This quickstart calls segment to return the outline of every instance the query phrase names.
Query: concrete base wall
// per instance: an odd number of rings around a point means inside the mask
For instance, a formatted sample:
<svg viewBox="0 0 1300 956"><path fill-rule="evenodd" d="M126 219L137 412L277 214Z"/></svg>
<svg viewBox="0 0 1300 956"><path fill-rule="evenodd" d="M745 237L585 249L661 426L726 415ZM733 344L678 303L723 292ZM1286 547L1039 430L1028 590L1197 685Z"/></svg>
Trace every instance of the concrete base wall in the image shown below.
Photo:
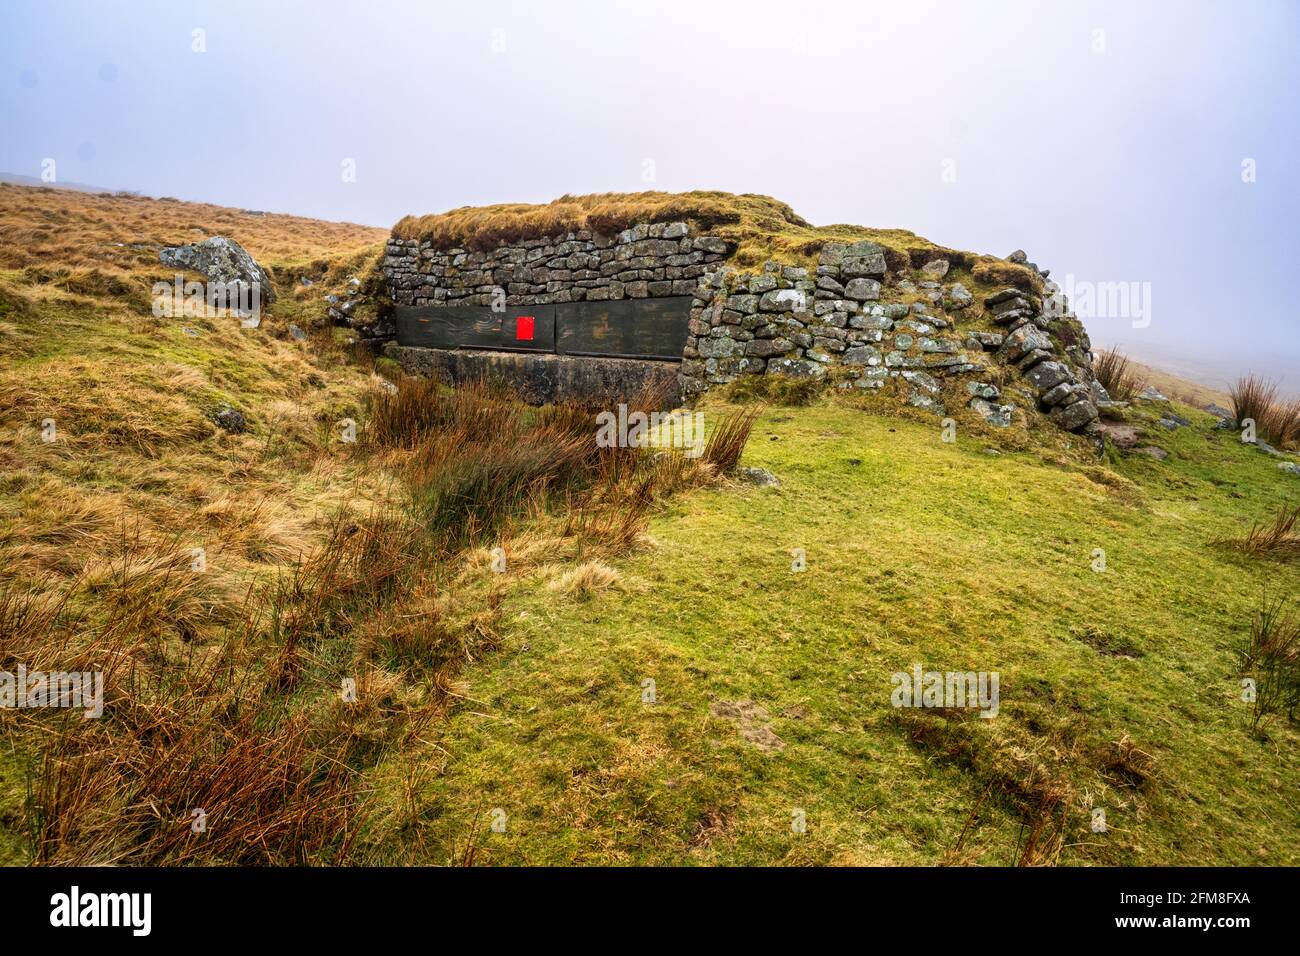
<svg viewBox="0 0 1300 956"><path fill-rule="evenodd" d="M504 385L530 404L549 404L561 401L591 401L615 404L633 399L652 389L664 389L664 408L680 405L679 373L681 362L568 356L483 350L456 349L450 350L398 345L394 342L385 347L385 354L396 361L408 372L437 378L449 384L481 379Z"/></svg>

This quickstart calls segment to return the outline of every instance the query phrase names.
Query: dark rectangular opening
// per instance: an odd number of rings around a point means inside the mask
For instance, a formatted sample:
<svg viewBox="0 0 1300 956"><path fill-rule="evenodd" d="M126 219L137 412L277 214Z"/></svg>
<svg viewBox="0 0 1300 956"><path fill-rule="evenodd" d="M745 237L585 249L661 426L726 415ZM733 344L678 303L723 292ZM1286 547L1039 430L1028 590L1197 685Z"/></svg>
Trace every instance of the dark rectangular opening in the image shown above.
<svg viewBox="0 0 1300 956"><path fill-rule="evenodd" d="M396 310L397 338L402 345L449 349L462 348L555 353L563 355L680 361L687 337L692 297L682 296L511 307L499 313L486 306L398 306Z"/></svg>
<svg viewBox="0 0 1300 956"><path fill-rule="evenodd" d="M559 354L679 360L687 338L692 298L688 296L570 303L556 305L556 349Z"/></svg>
<svg viewBox="0 0 1300 956"><path fill-rule="evenodd" d="M396 311L397 336L400 344L438 348L473 348L514 351L555 352L555 305L515 306L499 312L483 306L453 306L398 307Z"/></svg>

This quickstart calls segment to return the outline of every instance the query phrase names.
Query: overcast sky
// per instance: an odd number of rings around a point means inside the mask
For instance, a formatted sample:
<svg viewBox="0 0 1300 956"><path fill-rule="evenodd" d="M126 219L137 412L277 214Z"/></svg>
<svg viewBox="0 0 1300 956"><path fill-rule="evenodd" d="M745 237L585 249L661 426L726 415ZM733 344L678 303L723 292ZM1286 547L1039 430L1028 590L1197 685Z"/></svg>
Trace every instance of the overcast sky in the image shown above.
<svg viewBox="0 0 1300 956"><path fill-rule="evenodd" d="M1300 387L1295 312L1299 301L1300 1L1215 2L788 2L423 2L0 2L0 171L38 177L51 158L59 180L384 226L407 214L504 201L546 201L568 192L712 189L770 194L813 222L908 228L941 244L1003 255L1020 246L1064 283L1137 283L1127 314L1083 316L1094 338L1189 371L1198 365L1224 378L1251 367Z"/></svg>

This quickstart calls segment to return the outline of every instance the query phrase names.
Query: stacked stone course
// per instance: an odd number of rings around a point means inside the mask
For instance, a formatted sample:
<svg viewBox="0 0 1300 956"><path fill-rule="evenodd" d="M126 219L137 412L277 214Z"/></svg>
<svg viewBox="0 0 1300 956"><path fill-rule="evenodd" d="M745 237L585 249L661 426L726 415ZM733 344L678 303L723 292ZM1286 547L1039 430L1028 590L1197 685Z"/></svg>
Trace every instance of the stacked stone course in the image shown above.
<svg viewBox="0 0 1300 956"><path fill-rule="evenodd" d="M423 240L391 237L382 267L394 302L405 306L458 305L505 306L677 296L693 297L678 379L684 399L746 375L773 374L804 378L833 378L838 388L872 390L898 378L912 405L944 414L943 394L955 394L994 427L1011 425L1015 405L1004 403L1001 389L987 380L996 364L1014 368L1031 391L1017 390L1068 431L1095 431L1099 403L1109 400L1092 374L1090 345L1079 321L1067 312L1055 286L1039 271L1049 301L1019 288L1007 288L983 299L983 314L1002 331L956 329L953 320L974 305L974 295L959 282L946 282L950 263L936 254L910 275L891 273L888 250L872 241L825 244L814 269L768 262L758 272L741 272L727 262L735 245L722 237L694 232L686 222L638 224L610 237L587 231L522 241L492 250L440 249ZM942 379L962 378L958 387L945 390ZM1024 264L1022 252L1009 259Z"/></svg>
<svg viewBox="0 0 1300 956"><path fill-rule="evenodd" d="M584 230L556 237L527 240L490 251L455 248L443 250L415 239L390 238L382 268L397 305L524 305L691 295L710 266L725 259L733 247L718 236L691 235L686 222L638 224L614 236L603 236Z"/></svg>

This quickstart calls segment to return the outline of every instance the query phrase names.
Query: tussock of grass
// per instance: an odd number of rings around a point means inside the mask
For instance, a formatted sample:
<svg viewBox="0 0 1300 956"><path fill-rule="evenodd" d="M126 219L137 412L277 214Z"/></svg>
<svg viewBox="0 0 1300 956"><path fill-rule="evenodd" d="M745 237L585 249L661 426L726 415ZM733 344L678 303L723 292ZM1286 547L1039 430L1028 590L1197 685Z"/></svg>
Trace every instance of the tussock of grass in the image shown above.
<svg viewBox="0 0 1300 956"><path fill-rule="evenodd" d="M1096 355L1094 359L1093 370L1096 377L1114 401L1132 402L1145 386L1127 357L1118 348L1112 347Z"/></svg>
<svg viewBox="0 0 1300 956"><path fill-rule="evenodd" d="M275 698L232 686L231 661L219 656L198 665L183 665L169 679L134 687L127 698L114 700L114 719L65 722L45 750L34 784L32 798L32 858L38 864L77 865L153 865L219 861L235 864L296 864L344 861L355 830L355 780L313 741L311 723L302 715L274 720ZM194 832L201 815L205 830Z"/></svg>
<svg viewBox="0 0 1300 956"><path fill-rule="evenodd" d="M1036 292L1042 289L1042 279L1035 271L1023 265L989 257L977 262L972 269L972 275L976 282L986 286L1015 286L1024 290Z"/></svg>
<svg viewBox="0 0 1300 956"><path fill-rule="evenodd" d="M1292 560L1300 558L1300 504L1281 506L1270 521L1255 521L1244 537L1225 539L1220 543L1249 554L1283 560Z"/></svg>
<svg viewBox="0 0 1300 956"><path fill-rule="evenodd" d="M521 426L523 416L521 407L480 380L468 382L452 390L431 378L403 378L395 391L378 390L373 394L366 435L369 441L380 447L416 448L432 435L454 431L463 440L481 442L511 434Z"/></svg>
<svg viewBox="0 0 1300 956"><path fill-rule="evenodd" d="M579 476L582 463L590 456L591 436L568 435L548 427L507 436L508 444L464 443L458 434L429 443L410 464L411 508L426 528L438 538L465 545L495 533L505 519L525 508L541 505L550 494Z"/></svg>
<svg viewBox="0 0 1300 956"><path fill-rule="evenodd" d="M1264 595L1251 625L1248 637L1239 647L1238 654L1240 672L1255 679L1253 709L1251 725L1255 734L1261 734L1276 716L1284 713L1288 721L1295 721L1300 702L1300 621L1289 598Z"/></svg>
<svg viewBox="0 0 1300 956"><path fill-rule="evenodd" d="M1247 375L1238 379L1229 390L1234 418L1240 423L1249 419L1254 421L1257 435L1279 447L1294 448L1300 445L1300 398L1288 401L1279 398L1277 385L1254 375Z"/></svg>
<svg viewBox="0 0 1300 956"><path fill-rule="evenodd" d="M758 402L769 405L788 407L807 406L817 401L825 391L826 382L815 378L797 378L779 375L745 375L719 391L719 396L736 403L747 403Z"/></svg>
<svg viewBox="0 0 1300 956"><path fill-rule="evenodd" d="M82 586L107 613L106 633L157 637L170 636L189 643L210 625L231 618L232 595L223 592L217 579L192 570L194 556L187 550L149 547L137 539L123 541L121 554L113 558L89 563L82 573Z"/></svg>
<svg viewBox="0 0 1300 956"><path fill-rule="evenodd" d="M714 428L707 441L701 457L702 462L710 466L720 475L731 475L738 465L755 423L763 411L762 406L729 412Z"/></svg>
<svg viewBox="0 0 1300 956"><path fill-rule="evenodd" d="M552 591L560 592L575 597L584 598L609 589L618 583L620 576L617 570L599 561L587 561L558 575L548 586Z"/></svg>
<svg viewBox="0 0 1300 956"><path fill-rule="evenodd" d="M0 590L0 665L8 667L38 653L40 643L53 633L67 599L67 595L58 596L43 590L22 591L6 588Z"/></svg>

